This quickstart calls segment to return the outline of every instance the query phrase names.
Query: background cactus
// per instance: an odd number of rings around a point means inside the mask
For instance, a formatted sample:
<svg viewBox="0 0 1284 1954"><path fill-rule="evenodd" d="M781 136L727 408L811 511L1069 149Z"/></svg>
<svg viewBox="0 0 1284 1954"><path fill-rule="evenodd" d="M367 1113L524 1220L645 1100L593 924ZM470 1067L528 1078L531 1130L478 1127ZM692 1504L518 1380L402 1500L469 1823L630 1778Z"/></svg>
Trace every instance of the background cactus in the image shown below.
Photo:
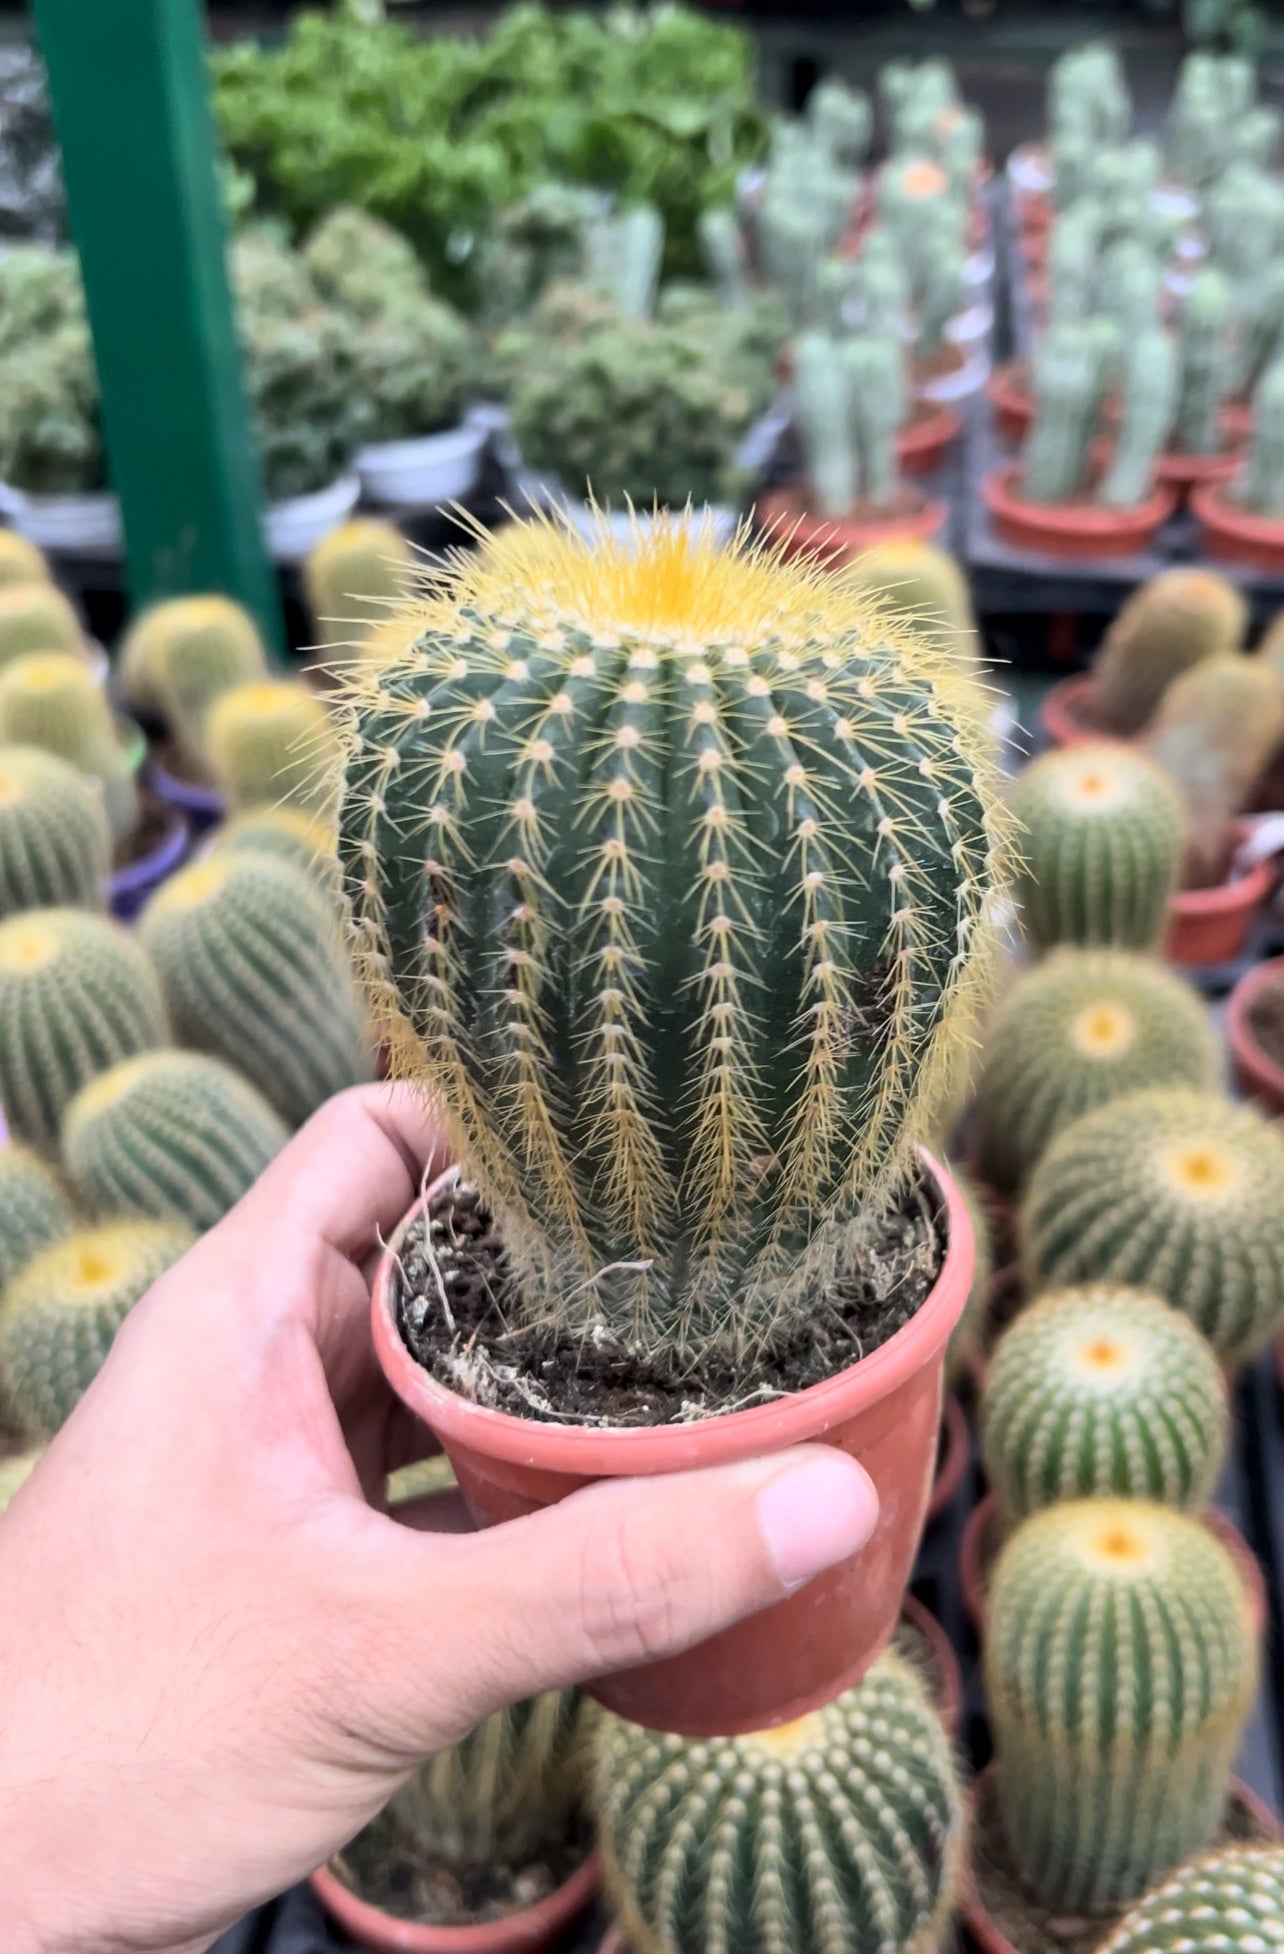
<svg viewBox="0 0 1284 1954"><path fill-rule="evenodd" d="M310 879L328 894L337 898L341 892L334 826L328 819L293 806L254 807L229 819L217 830L213 843L214 852L262 852L284 860L305 871Z"/></svg>
<svg viewBox="0 0 1284 1954"><path fill-rule="evenodd" d="M673 523L630 545L594 544L536 525L467 565L415 650L366 675L354 691L340 846L361 960L398 1065L423 1078L499 1222L532 1316L607 1321L694 1354L712 1344L742 1358L801 1313L864 1215L885 1200L961 1063L993 886L991 768L982 736L944 708L932 656L866 613L840 581L763 551L716 551L696 527Z"/></svg>
<svg viewBox="0 0 1284 1954"><path fill-rule="evenodd" d="M985 1202L965 1172L951 1162L951 1178L967 1209L972 1228L975 1251L972 1282L963 1312L951 1335L946 1355L945 1380L947 1390L957 1390L973 1360L985 1346L995 1270L993 1229Z"/></svg>
<svg viewBox="0 0 1284 1954"><path fill-rule="evenodd" d="M49 563L41 549L27 538L8 528L2 528L0 532L0 587L36 583L51 583L52 579Z"/></svg>
<svg viewBox="0 0 1284 1954"><path fill-rule="evenodd" d="M84 658L84 632L78 616L67 597L49 581L37 579L26 582L7 580L0 584L0 672L15 659L37 652L61 652Z"/></svg>
<svg viewBox="0 0 1284 1954"><path fill-rule="evenodd" d="M1252 432L1246 467L1233 487L1238 500L1251 511L1268 517L1284 517L1284 359L1277 358L1263 373L1253 394Z"/></svg>
<svg viewBox="0 0 1284 1954"><path fill-rule="evenodd" d="M1186 830L1182 801L1167 775L1149 759L1124 747L1105 743L1084 745L1046 753L1022 769L1012 784L1009 803L1022 828L1019 860L1014 877L1024 928L1037 948L1065 942L1147 949L1159 938L1181 866Z"/></svg>
<svg viewBox="0 0 1284 1954"><path fill-rule="evenodd" d="M1279 1940L1280 1921L1284 1918L1284 1847L1277 1845L1236 1845L1200 1858L1179 1868L1132 1909L1103 1942L1099 1954L1211 1954L1260 1954Z"/></svg>
<svg viewBox="0 0 1284 1954"><path fill-rule="evenodd" d="M1183 300L1180 330L1180 384L1174 431L1175 446L1181 453L1199 456L1219 455L1226 443L1220 415L1230 390L1232 371L1230 339L1234 321L1233 292L1228 278L1211 265L1198 272Z"/></svg>
<svg viewBox="0 0 1284 1954"><path fill-rule="evenodd" d="M1269 661L1229 654L1202 660L1169 687L1146 734L1145 749L1179 790L1186 809L1186 855L1184 881L1197 887L1221 881L1227 875L1235 819L1249 803L1254 788L1284 738L1284 683Z"/></svg>
<svg viewBox="0 0 1284 1954"><path fill-rule="evenodd" d="M1089 446L1096 429L1100 398L1099 357L1085 325L1056 324L1044 336L1033 355L1032 378L1035 412L1022 463L1022 494L1036 504L1059 504L1079 500L1088 490Z"/></svg>
<svg viewBox="0 0 1284 1954"><path fill-rule="evenodd" d="M180 872L159 890L142 914L138 932L158 971L177 1035L185 1043L220 1058L256 1082L284 1120L297 1126L334 1092L370 1077L370 1051L348 963L338 947L332 907L301 870L259 852L220 852Z"/></svg>
<svg viewBox="0 0 1284 1954"><path fill-rule="evenodd" d="M795 354L796 411L811 487L819 514L839 519L848 517L857 506L883 511L893 506L899 486L895 444L906 406L904 363L899 341L890 334L843 337L818 328L799 336Z"/></svg>
<svg viewBox="0 0 1284 1954"><path fill-rule="evenodd" d="M1144 1499L1197 1512L1211 1499L1230 1436L1224 1376L1212 1349L1187 1318L1154 1295L1104 1282L1056 1291L1026 1307L996 1344L989 1366L980 1412L981 1449L987 1480L1004 1518L1010 1523L1060 1501L1113 1496Z"/></svg>
<svg viewBox="0 0 1284 1954"><path fill-rule="evenodd" d="M0 924L0 1100L12 1132L44 1150L56 1150L63 1111L78 1090L100 1072L130 1056L165 1042L165 1011L156 972L138 943L115 923L76 909L45 909L21 913Z"/></svg>
<svg viewBox="0 0 1284 1954"><path fill-rule="evenodd" d="M62 1157L79 1199L98 1216L137 1215L186 1224L199 1233L213 1226L235 1203L287 1141L288 1129L256 1089L222 1062L202 1054L162 1050L140 1055L100 1074L73 1099L62 1124Z"/></svg>
<svg viewBox="0 0 1284 1954"><path fill-rule="evenodd" d="M963 1824L960 1787L951 1749L924 1684L909 1662L890 1651L879 1658L861 1683L818 1711L762 1734L694 1742L606 1719L597 1748L596 1801L605 1883L629 1944L675 1954L708 1954L741 1947L782 1954L799 1947L879 1948L890 1954L928 1954L940 1946L952 1908L961 1859Z"/></svg>
<svg viewBox="0 0 1284 1954"><path fill-rule="evenodd" d="M393 523L364 517L353 519L332 531L309 553L304 566L304 583L308 607L315 626L323 641L335 639L338 625L351 650L359 646L371 628L384 620L390 608L406 598L415 560L407 539Z"/></svg>
<svg viewBox="0 0 1284 1954"><path fill-rule="evenodd" d="M121 649L120 668L125 695L133 706L163 714L191 753L200 752L200 730L207 707L223 691L268 675L266 655L258 627L248 612L227 597L211 595L179 598L159 603L140 614L131 625Z"/></svg>
<svg viewBox="0 0 1284 1954"><path fill-rule="evenodd" d="M1086 1281L1119 1282L1152 1291L1186 1314L1231 1368L1245 1362L1277 1333L1284 1318L1284 1138L1257 1111L1210 1093L1172 1087L1129 1093L1079 1120L1052 1143L1033 1175L1020 1217L1023 1260L1032 1283L1041 1287Z"/></svg>
<svg viewBox="0 0 1284 1954"><path fill-rule="evenodd" d="M91 780L55 755L34 747L0 746L0 918L25 909L66 906L101 909L111 862L111 838L102 797Z"/></svg>
<svg viewBox="0 0 1284 1954"><path fill-rule="evenodd" d="M1042 1906L1057 1914L1106 1914L1135 1899L1176 1863L1210 1844L1222 1816L1231 1767L1257 1682L1256 1648L1242 1576L1225 1548L1198 1520L1147 1501L1097 1499L1049 1507L1017 1528L995 1567L990 1589L985 1678L995 1740L1000 1822L1015 1869Z"/></svg>
<svg viewBox="0 0 1284 1954"><path fill-rule="evenodd" d="M844 571L849 585L877 600L943 655L957 660L965 669L974 669L978 659L978 639L967 579L955 557L935 545L915 539L903 538L887 541L861 553Z"/></svg>
<svg viewBox="0 0 1284 1954"><path fill-rule="evenodd" d="M41 1252L8 1284L0 1301L0 1398L19 1429L34 1436L52 1437L66 1420L103 1365L123 1319L157 1279L187 1250L194 1238L189 1230L169 1223L134 1221L75 1233Z"/></svg>
<svg viewBox="0 0 1284 1954"><path fill-rule="evenodd" d="M1131 509L1142 503L1152 490L1156 462L1168 441L1178 403L1178 376L1176 356L1168 335L1157 325L1141 333L1129 346L1123 360L1123 408L1114 450L1097 491L1097 499L1108 508Z"/></svg>
<svg viewBox="0 0 1284 1954"><path fill-rule="evenodd" d="M1093 661L1100 717L1109 730L1124 735L1135 734L1152 719L1168 687L1189 668L1218 654L1230 654L1242 647L1249 613L1243 595L1223 576L1202 567L1177 566L1161 572L1135 590L1112 624Z"/></svg>
<svg viewBox="0 0 1284 1954"><path fill-rule="evenodd" d="M224 693L210 706L205 725L205 751L213 780L233 810L285 804L320 813L332 801L340 749L333 717L323 700L303 680L258 680Z"/></svg>
<svg viewBox="0 0 1284 1954"><path fill-rule="evenodd" d="M18 1270L40 1250L71 1232L75 1224L75 1217L63 1189L46 1164L34 1152L21 1145L10 1144L0 1149L0 1295Z"/></svg>
<svg viewBox="0 0 1284 1954"><path fill-rule="evenodd" d="M30 653L0 669L0 745L17 744L38 747L55 754L100 783L111 839L117 848L133 832L138 820L138 796L132 766L103 692L83 659L62 652Z"/></svg>
<svg viewBox="0 0 1284 1954"><path fill-rule="evenodd" d="M1052 1139L1079 1116L1125 1093L1154 1085L1183 1085L1213 1090L1220 1076L1220 1045L1201 995L1154 960L1122 951L1065 948L1018 976L986 1027L983 1063L976 1092L977 1164L986 1181L1009 1194L1026 1180Z"/></svg>

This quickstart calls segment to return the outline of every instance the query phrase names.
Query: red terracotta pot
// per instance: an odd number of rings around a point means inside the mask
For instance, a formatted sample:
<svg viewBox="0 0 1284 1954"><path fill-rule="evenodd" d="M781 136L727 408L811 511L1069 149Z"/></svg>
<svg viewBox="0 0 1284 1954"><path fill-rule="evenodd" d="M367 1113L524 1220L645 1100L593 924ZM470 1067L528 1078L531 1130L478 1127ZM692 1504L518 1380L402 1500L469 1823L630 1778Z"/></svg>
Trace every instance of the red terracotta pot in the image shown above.
<svg viewBox="0 0 1284 1954"><path fill-rule="evenodd" d="M965 1412L957 1397L950 1393L944 1400L937 1468L927 1511L928 1522L935 1519L946 1509L959 1489L968 1466L971 1447L970 1433Z"/></svg>
<svg viewBox="0 0 1284 1954"><path fill-rule="evenodd" d="M589 1907L597 1893L600 1874L597 1859L593 1855L553 1892L534 1905L496 1920L455 1927L424 1925L395 1918L355 1896L326 1866L311 1874L309 1884L325 1911L360 1947L376 1954L537 1954L562 1939L571 1923Z"/></svg>
<svg viewBox="0 0 1284 1954"><path fill-rule="evenodd" d="M1012 360L997 368L986 385L986 395L994 411L998 431L1005 438L1017 444L1023 443L1033 421L1034 403L1030 389L1028 369L1024 361Z"/></svg>
<svg viewBox="0 0 1284 1954"><path fill-rule="evenodd" d="M829 568L844 565L871 548L893 540L934 540L945 524L947 512L944 501L926 499L917 491L905 491L902 509L890 515L836 520L813 514L807 507L805 488L798 484L768 492L757 504L757 524L770 539L782 545L790 556L811 556Z"/></svg>
<svg viewBox="0 0 1284 1954"><path fill-rule="evenodd" d="M1242 445L1234 444L1215 456L1201 456L1170 452L1160 455L1155 466L1155 480L1175 489L1184 502L1196 488L1203 485L1228 482L1234 475L1243 461Z"/></svg>
<svg viewBox="0 0 1284 1954"><path fill-rule="evenodd" d="M682 1471L768 1456L802 1443L824 1441L858 1458L879 1491L880 1515L873 1537L859 1553L776 1605L680 1655L591 1683L592 1692L615 1713L650 1727L694 1736L744 1733L797 1718L858 1681L893 1633L926 1517L939 1440L944 1352L971 1285L975 1249L966 1210L943 1168L924 1151L920 1158L948 1218L948 1247L937 1282L916 1315L880 1348L834 1377L777 1401L683 1425L609 1430L526 1420L472 1404L438 1384L407 1350L395 1318L394 1275L403 1235L440 1182L411 1210L379 1262L372 1297L373 1342L386 1377L397 1395L432 1428L447 1453L473 1518L488 1527L543 1509L597 1479Z"/></svg>
<svg viewBox="0 0 1284 1954"><path fill-rule="evenodd" d="M1040 724L1048 743L1056 748L1098 742L1104 739L1119 741L1119 736L1102 727L1096 710L1097 680L1091 672L1081 672L1061 680L1050 689L1039 708Z"/></svg>
<svg viewBox="0 0 1284 1954"><path fill-rule="evenodd" d="M1273 1116L1284 1114L1284 1068L1267 1053L1258 1041L1251 1022L1252 1007L1260 995L1274 984L1284 982L1284 957L1277 957L1259 965L1239 979L1231 991L1227 1006L1226 1028L1235 1079L1241 1091L1259 1103Z"/></svg>
<svg viewBox="0 0 1284 1954"><path fill-rule="evenodd" d="M1088 561L1131 557L1144 550L1177 505L1173 489L1157 484L1144 502L1134 509L1119 511L1088 502L1060 505L1040 505L1027 501L1018 493L1022 464L1018 460L999 467L985 478L981 491L996 533L1013 547L1052 557Z"/></svg>
<svg viewBox="0 0 1284 1954"><path fill-rule="evenodd" d="M942 465L950 447L962 430L962 417L949 406L920 399L913 403L910 419L902 428L897 438L897 454L902 473L910 477L931 474Z"/></svg>
<svg viewBox="0 0 1284 1954"><path fill-rule="evenodd" d="M1191 507L1200 525L1202 542L1207 554L1219 560L1239 564L1275 575L1284 574L1284 517L1268 517L1238 508L1228 499L1226 482L1213 482L1197 487L1191 494Z"/></svg>
<svg viewBox="0 0 1284 1954"><path fill-rule="evenodd" d="M1272 888L1275 867L1268 861L1254 864L1245 873L1212 888L1181 891L1171 900L1163 950L1169 961L1185 966L1209 966L1233 961L1243 953L1251 929Z"/></svg>
<svg viewBox="0 0 1284 1954"><path fill-rule="evenodd" d="M942 1724L949 1736L956 1737L961 1720L963 1704L963 1683L957 1656L943 1628L934 1615L913 1596L906 1595L901 1613L903 1621L912 1626L928 1645L931 1654L936 1685L935 1694Z"/></svg>

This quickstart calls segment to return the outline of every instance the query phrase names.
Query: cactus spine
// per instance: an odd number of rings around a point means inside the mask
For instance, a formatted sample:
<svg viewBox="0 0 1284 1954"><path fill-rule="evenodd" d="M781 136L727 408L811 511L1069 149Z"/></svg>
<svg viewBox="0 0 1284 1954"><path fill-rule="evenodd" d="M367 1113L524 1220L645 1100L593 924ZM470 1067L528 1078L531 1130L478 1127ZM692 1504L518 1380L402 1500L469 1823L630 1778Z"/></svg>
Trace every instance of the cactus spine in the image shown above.
<svg viewBox="0 0 1284 1954"><path fill-rule="evenodd" d="M1077 1121L1052 1143L1032 1177L1020 1219L1023 1259L1032 1282L1043 1287L1091 1280L1123 1283L1155 1292L1190 1318L1230 1368L1245 1363L1276 1334L1284 1317L1284 1139L1257 1111L1210 1093L1175 1087L1127 1094Z"/></svg>
<svg viewBox="0 0 1284 1954"><path fill-rule="evenodd" d="M1234 653L1243 643L1249 613L1243 596L1225 577L1204 568L1172 567L1136 589L1114 621L1093 662L1101 719L1114 733L1133 735L1150 722L1169 686L1187 670L1213 655Z"/></svg>
<svg viewBox="0 0 1284 1954"><path fill-rule="evenodd" d="M165 600L144 612L131 625L121 651L121 669L126 696L134 706L161 713L193 758L201 753L204 715L209 705L224 690L268 676L266 655L257 626L247 611L230 599L214 594Z"/></svg>
<svg viewBox="0 0 1284 1954"><path fill-rule="evenodd" d="M1104 742L1049 752L1022 769L1013 784L1009 802L1023 830L1015 882L1026 933L1039 949L1065 942L1147 949L1159 938L1180 871L1185 835L1182 801L1164 772L1141 754Z"/></svg>
<svg viewBox="0 0 1284 1954"><path fill-rule="evenodd" d="M975 669L978 657L976 627L967 580L957 560L948 552L929 543L905 538L890 540L862 553L844 572L849 585L875 599L902 623L908 624L945 657L957 660L965 669Z"/></svg>
<svg viewBox="0 0 1284 1954"><path fill-rule="evenodd" d="M178 1038L223 1060L259 1084L265 1096L287 1122L297 1126L334 1093L371 1075L368 1043L349 968L336 943L333 909L303 873L284 861L251 851L219 853L181 872L160 889L145 909L138 928L143 945L156 964Z"/></svg>
<svg viewBox="0 0 1284 1954"><path fill-rule="evenodd" d="M0 671L17 659L33 653L59 652L84 659L84 636L80 621L71 603L59 589L47 580L19 581L4 579L0 582Z"/></svg>
<svg viewBox="0 0 1284 1954"><path fill-rule="evenodd" d="M411 548L401 531L391 522L359 517L336 528L309 553L304 566L304 584L308 607L317 629L328 639L334 636L333 626L343 625L348 651L358 650L372 627L383 621L390 609L406 599L413 574L414 560ZM334 647L342 654L344 645Z"/></svg>
<svg viewBox="0 0 1284 1954"><path fill-rule="evenodd" d="M44 1162L25 1146L11 1144L0 1149L0 1295L22 1266L41 1250L71 1232L75 1216L60 1185Z"/></svg>
<svg viewBox="0 0 1284 1954"><path fill-rule="evenodd" d="M135 1215L183 1223L200 1233L213 1226L237 1201L286 1142L289 1130L257 1090L220 1061L201 1054L163 1050L137 1056L97 1076L70 1104L62 1128L62 1157L78 1195L98 1216Z"/></svg>
<svg viewBox="0 0 1284 1954"><path fill-rule="evenodd" d="M958 1880L963 1830L960 1789L950 1747L922 1680L902 1656L885 1652L855 1688L798 1721L759 1734L694 1742L654 1733L614 1719L604 1722L598 1749L596 1795L605 1881L629 1944L659 1954L724 1954L751 1947L759 1954L790 1954L797 1948L879 1949L887 1954L929 1954L941 1945Z"/></svg>
<svg viewBox="0 0 1284 1954"><path fill-rule="evenodd" d="M85 1083L120 1060L165 1042L165 1011L155 971L137 941L107 919L69 908L24 911L0 924L0 1098L12 1132L44 1150L55 1151L64 1108Z"/></svg>
<svg viewBox="0 0 1284 1954"><path fill-rule="evenodd" d="M1211 456L1220 453L1225 445L1220 415L1230 387L1231 369L1229 337L1233 322L1232 289L1226 277L1210 266L1196 275L1183 304L1180 339L1180 386L1175 427L1176 447L1185 454Z"/></svg>
<svg viewBox="0 0 1284 1954"><path fill-rule="evenodd" d="M503 1231L527 1307L542 1319L610 1321L625 1333L744 1356L790 1322L903 1171L909 1134L926 1129L962 1055L993 883L994 815L986 745L961 712L952 722L931 654L867 615L840 581L766 551L717 552L694 525L663 522L634 546L594 544L539 526L468 567L414 650L364 677L354 689L340 846L360 957L400 1067L424 1079Z"/></svg>
<svg viewBox="0 0 1284 1954"><path fill-rule="evenodd" d="M1154 960L1123 951L1063 948L1017 978L987 1028L985 1055L976 1095L978 1163L990 1185L1009 1194L1024 1182L1053 1138L1077 1118L1116 1097L1151 1085L1178 1084L1213 1090L1220 1074L1220 1046L1201 996Z"/></svg>
<svg viewBox="0 0 1284 1954"><path fill-rule="evenodd" d="M213 779L233 810L285 804L317 813L333 800L340 746L331 713L319 696L302 681L262 680L224 692L211 706L206 718L205 749Z"/></svg>
<svg viewBox="0 0 1284 1954"><path fill-rule="evenodd" d="M111 861L111 838L102 799L91 781L59 757L34 747L12 746L0 748L0 918L25 909L64 906L100 909Z"/></svg>
<svg viewBox="0 0 1284 1954"><path fill-rule="evenodd" d="M1103 1942L1099 1954L1265 1954L1280 1943L1284 1909L1284 1847L1277 1845L1240 1845L1207 1855L1179 1868L1132 1909Z"/></svg>
<svg viewBox="0 0 1284 1954"><path fill-rule="evenodd" d="M62 652L32 653L13 661L0 672L0 744L19 744L44 748L100 782L111 838L118 847L132 832L138 820L138 796L129 756L121 743L105 697L84 660Z"/></svg>
<svg viewBox="0 0 1284 1954"><path fill-rule="evenodd" d="M1146 1292L1104 1283L1056 1291L1025 1308L995 1346L981 1405L981 1451L988 1481L1005 1521L1016 1522L1054 1502L1115 1496L1142 1499L1197 1512L1210 1500L1225 1456L1229 1433L1227 1393L1220 1366L1210 1346L1186 1317Z"/></svg>
<svg viewBox="0 0 1284 1954"><path fill-rule="evenodd" d="M102 1367L123 1319L157 1279L187 1250L194 1238L188 1229L150 1221L135 1221L79 1232L41 1252L20 1271L0 1298L0 1395L19 1428L35 1436L53 1437Z"/></svg>
<svg viewBox="0 0 1284 1954"><path fill-rule="evenodd" d="M1268 660L1231 654L1201 660L1168 688L1145 738L1146 753L1162 768L1179 791L1186 808L1187 847L1186 880L1199 886L1221 881L1226 873L1234 823L1284 737L1284 682Z"/></svg>

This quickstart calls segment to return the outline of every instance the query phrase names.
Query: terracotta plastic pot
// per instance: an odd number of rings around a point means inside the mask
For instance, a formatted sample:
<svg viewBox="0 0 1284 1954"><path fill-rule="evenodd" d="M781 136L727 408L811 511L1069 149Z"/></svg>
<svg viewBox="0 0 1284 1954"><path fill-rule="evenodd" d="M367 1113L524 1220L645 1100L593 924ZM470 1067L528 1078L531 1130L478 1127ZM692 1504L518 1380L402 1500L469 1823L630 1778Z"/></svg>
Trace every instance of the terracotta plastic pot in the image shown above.
<svg viewBox="0 0 1284 1954"><path fill-rule="evenodd" d="M949 1737L957 1736L963 1709L963 1684L958 1658L944 1629L934 1615L912 1595L906 1595L901 1613L902 1622L912 1627L928 1646L933 1672L934 1694L942 1723Z"/></svg>
<svg viewBox="0 0 1284 1954"><path fill-rule="evenodd" d="M807 555L830 567L842 566L872 548L895 539L932 540L940 534L948 515L944 501L926 499L916 491L905 493L904 508L885 517L834 520L814 514L807 508L805 487L796 485L768 492L757 504L758 527L792 556Z"/></svg>
<svg viewBox="0 0 1284 1954"><path fill-rule="evenodd" d="M224 817L226 808L222 795L213 786L186 780L169 772L153 754L147 765L145 781L157 798L180 810L187 818L193 833L199 835L213 826Z"/></svg>
<svg viewBox="0 0 1284 1954"><path fill-rule="evenodd" d="M372 1298L373 1341L386 1377L397 1395L432 1428L448 1455L473 1518L489 1527L543 1509L595 1480L681 1471L769 1456L802 1443L823 1441L856 1457L874 1481L881 1507L875 1532L862 1551L789 1597L689 1651L591 1684L593 1694L617 1714L650 1727L690 1735L739 1734L791 1721L858 1681L893 1633L927 1512L938 1447L945 1349L971 1285L975 1252L967 1213L944 1169L924 1151L919 1157L948 1221L948 1244L937 1282L915 1315L880 1348L832 1378L779 1400L681 1425L610 1430L521 1419L471 1403L439 1385L408 1351L396 1320L394 1290L400 1247L411 1224L444 1183L438 1181L412 1209L379 1261Z"/></svg>
<svg viewBox="0 0 1284 1954"><path fill-rule="evenodd" d="M1196 487L1190 497L1191 507L1200 525L1203 546L1207 554L1219 560L1239 564L1274 575L1284 574L1284 517L1268 517L1238 508L1227 497L1225 482L1213 482Z"/></svg>
<svg viewBox="0 0 1284 1954"><path fill-rule="evenodd" d="M165 830L159 842L145 856L112 873L108 895L112 915L122 921L132 920L159 886L178 868L186 853L190 838L189 821L179 808L168 806Z"/></svg>
<svg viewBox="0 0 1284 1954"><path fill-rule="evenodd" d="M996 369L986 386L986 395L993 409L998 431L1003 437L1016 443L1023 443L1033 421L1034 405L1030 389L1028 369L1024 361L1008 361Z"/></svg>
<svg viewBox="0 0 1284 1954"><path fill-rule="evenodd" d="M950 447L962 430L962 416L950 406L919 399L913 404L910 420L903 426L897 438L897 454L902 474L912 477L931 474L942 465Z"/></svg>
<svg viewBox="0 0 1284 1954"><path fill-rule="evenodd" d="M1284 1115L1284 1068L1263 1049L1252 1027L1251 1014L1256 1000L1273 985L1284 984L1284 957L1277 957L1259 965L1239 979L1231 991L1227 1005L1226 1028L1235 1079L1241 1091L1259 1103L1272 1115Z"/></svg>
<svg viewBox="0 0 1284 1954"><path fill-rule="evenodd" d="M1099 742L1104 739L1118 740L1119 736L1109 732L1101 726L1096 712L1097 682L1093 674L1082 671L1064 679L1053 686L1044 698L1039 710L1040 725L1049 745L1060 747Z"/></svg>
<svg viewBox="0 0 1284 1954"><path fill-rule="evenodd" d="M1209 966L1230 962L1242 955L1252 927L1271 890L1275 871L1271 861L1254 863L1246 872L1212 888L1181 891L1171 901L1163 951L1169 961L1188 967Z"/></svg>
<svg viewBox="0 0 1284 1954"><path fill-rule="evenodd" d="M1022 463L1016 461L1001 466L983 479L982 495L996 533L1013 547L1049 557L1085 561L1125 559L1144 551L1158 530L1172 515L1177 505L1176 492L1158 483L1142 503L1130 510L1115 510L1090 502L1059 505L1042 505L1027 501L1018 492Z"/></svg>
<svg viewBox="0 0 1284 1954"><path fill-rule="evenodd" d="M951 1392L944 1401L937 1467L927 1511L928 1522L938 1517L950 1504L962 1483L970 1459L971 1441L966 1415L959 1400Z"/></svg>
<svg viewBox="0 0 1284 1954"><path fill-rule="evenodd" d="M561 1940L570 1924L589 1907L597 1893L600 1873L596 1856L588 1858L564 1883L538 1903L496 1920L455 1927L423 1925L395 1918L357 1897L326 1866L311 1874L309 1885L326 1912L359 1946L376 1954L535 1954Z"/></svg>
<svg viewBox="0 0 1284 1954"><path fill-rule="evenodd" d="M1186 500L1197 487L1207 484L1223 483L1232 479L1243 459L1242 447L1235 445L1212 457L1169 452L1159 455L1155 465L1156 481L1175 488L1182 500Z"/></svg>

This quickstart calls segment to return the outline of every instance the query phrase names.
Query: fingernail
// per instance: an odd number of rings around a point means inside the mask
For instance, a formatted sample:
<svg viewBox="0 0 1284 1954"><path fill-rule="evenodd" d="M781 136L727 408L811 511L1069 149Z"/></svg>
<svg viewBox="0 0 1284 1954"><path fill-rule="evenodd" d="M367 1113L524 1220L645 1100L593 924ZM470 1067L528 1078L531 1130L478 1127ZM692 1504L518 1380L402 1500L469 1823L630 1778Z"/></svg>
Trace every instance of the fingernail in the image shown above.
<svg viewBox="0 0 1284 1954"><path fill-rule="evenodd" d="M778 1473L758 1496L757 1509L764 1538L785 1592L796 1590L826 1569L850 1557L864 1545L874 1530L879 1512L875 1488L864 1470L845 1454L829 1448L825 1454Z"/></svg>

